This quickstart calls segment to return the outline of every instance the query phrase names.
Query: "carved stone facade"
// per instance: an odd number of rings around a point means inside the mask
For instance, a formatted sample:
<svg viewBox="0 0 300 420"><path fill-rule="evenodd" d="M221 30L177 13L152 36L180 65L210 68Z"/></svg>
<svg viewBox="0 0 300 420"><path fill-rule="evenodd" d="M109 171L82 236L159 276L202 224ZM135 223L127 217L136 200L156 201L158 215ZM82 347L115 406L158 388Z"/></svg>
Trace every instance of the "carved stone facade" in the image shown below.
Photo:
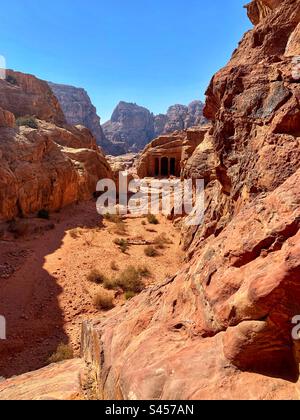
<svg viewBox="0 0 300 420"><path fill-rule="evenodd" d="M167 135L161 136L154 140L147 146L137 164L137 173L140 178L151 177L167 178L172 176L176 177L180 177L185 163L191 156L197 147L203 140L208 128L207 126L203 127L196 127L184 131L180 131Z"/></svg>

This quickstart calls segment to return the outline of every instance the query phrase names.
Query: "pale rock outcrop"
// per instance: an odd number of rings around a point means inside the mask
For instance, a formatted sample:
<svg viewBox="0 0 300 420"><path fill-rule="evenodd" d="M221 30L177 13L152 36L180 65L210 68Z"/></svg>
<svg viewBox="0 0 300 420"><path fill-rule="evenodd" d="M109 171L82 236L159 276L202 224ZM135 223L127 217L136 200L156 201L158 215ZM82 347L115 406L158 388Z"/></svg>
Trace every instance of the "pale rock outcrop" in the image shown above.
<svg viewBox="0 0 300 420"><path fill-rule="evenodd" d="M82 360L78 359L68 361L57 364L53 364L38 371L26 374L4 381L0 382L0 400L25 401L41 400L42 401L52 400L61 401L83 400L84 396L81 379L84 374L85 366Z"/></svg>

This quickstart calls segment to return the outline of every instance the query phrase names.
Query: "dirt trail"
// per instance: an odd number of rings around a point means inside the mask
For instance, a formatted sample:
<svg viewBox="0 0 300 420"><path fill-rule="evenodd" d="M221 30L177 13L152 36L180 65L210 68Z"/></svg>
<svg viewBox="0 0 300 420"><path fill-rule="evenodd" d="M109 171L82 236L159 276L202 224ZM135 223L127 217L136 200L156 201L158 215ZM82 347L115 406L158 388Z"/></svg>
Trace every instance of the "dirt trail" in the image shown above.
<svg viewBox="0 0 300 420"><path fill-rule="evenodd" d="M114 260L121 271L129 265L137 266L147 265L152 276L147 280L147 284L154 284L163 280L166 276L175 274L180 267L182 256L179 245L180 233L163 217L159 218L160 224L156 226L142 223L142 219L129 219L125 222L128 238L139 237L152 242L159 234L166 233L172 244L167 245L157 258L145 257L144 246L131 246L125 255L113 242L121 236L115 232L115 224L106 221L102 222L95 210L95 202L90 202L71 207L51 216L50 222L31 219L27 222L30 230L23 238L17 239L0 240L0 314L7 318L7 341L0 341L0 376L9 377L37 369L44 366L48 358L56 349L60 343L71 343L77 356L79 355L81 326L83 319L99 316L99 311L92 305L93 297L99 287L88 282L86 277L92 269L96 268L109 277L114 275L111 265ZM124 304L124 296L117 298L116 304Z"/></svg>

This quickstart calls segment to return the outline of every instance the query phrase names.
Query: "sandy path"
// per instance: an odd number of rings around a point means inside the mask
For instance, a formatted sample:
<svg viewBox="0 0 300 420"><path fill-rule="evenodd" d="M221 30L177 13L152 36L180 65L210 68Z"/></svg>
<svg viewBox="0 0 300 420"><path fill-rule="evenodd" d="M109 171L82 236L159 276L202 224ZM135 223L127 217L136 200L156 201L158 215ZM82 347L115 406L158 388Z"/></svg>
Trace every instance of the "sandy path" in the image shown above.
<svg viewBox="0 0 300 420"><path fill-rule="evenodd" d="M48 358L62 342L72 344L75 354L79 356L81 323L83 319L99 316L99 311L93 307L92 298L100 286L92 285L85 278L92 268L96 268L108 276L112 276L111 262L115 261L121 270L130 265L147 265L152 274L147 283L152 284L162 281L166 276L175 274L181 265L182 254L179 248L180 234L166 218L161 218L158 226L142 225L141 219L126 220L126 227L129 238L138 236L150 241L162 233L166 233L172 243L160 252L160 256L153 258L145 257L144 246L131 246L126 254L122 254L113 241L120 236L114 233L114 224L101 221L95 210L95 203L91 202L71 207L51 216L50 222L33 219L29 220L30 232L24 238L16 240L11 238L7 241L0 241L0 314L6 317L8 340L0 342L0 376L8 377L37 369L45 365ZM121 296L116 304L123 304L125 299ZM42 233L31 233L40 229ZM69 234L76 229L76 234Z"/></svg>

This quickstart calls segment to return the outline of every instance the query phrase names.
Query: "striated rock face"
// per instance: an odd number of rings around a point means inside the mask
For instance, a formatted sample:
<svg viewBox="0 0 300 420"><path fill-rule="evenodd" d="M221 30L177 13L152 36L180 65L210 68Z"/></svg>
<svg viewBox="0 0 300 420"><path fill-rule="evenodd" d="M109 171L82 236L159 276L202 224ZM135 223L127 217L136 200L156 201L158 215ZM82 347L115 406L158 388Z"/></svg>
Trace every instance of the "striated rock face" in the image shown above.
<svg viewBox="0 0 300 420"><path fill-rule="evenodd" d="M66 121L57 99L53 94L47 83L38 79L34 76L8 70L6 80L0 80L0 106L4 109L14 114L16 118L24 116L35 116L40 119L60 125L64 124Z"/></svg>
<svg viewBox="0 0 300 420"><path fill-rule="evenodd" d="M26 401L39 400L51 400L62 401L67 400L71 401L78 400L83 400L84 396L81 385L81 379L84 375L85 366L81 359L77 359L72 360L49 366L38 371L26 374L10 379L6 381L0 382L0 400Z"/></svg>
<svg viewBox="0 0 300 420"><path fill-rule="evenodd" d="M161 285L149 288L122 308L115 309L104 319L85 323L83 329L83 355L94 367L98 379L99 395L106 399L299 399L300 383L299 379L300 343L292 335L292 318L300 313L300 85L293 75L293 65L289 49L297 37L300 18L300 2L292 0L276 1L256 1L257 5L268 3L268 12L258 18L256 27L246 34L228 65L214 76L208 89L204 114L213 124L184 166L185 177L204 178L206 185L206 202L205 223L199 227L183 228L183 241L187 249L186 266L173 278L169 278Z"/></svg>
<svg viewBox="0 0 300 420"><path fill-rule="evenodd" d="M106 146L104 133L103 133L100 122L100 118L97 114L96 109L92 103L87 93L84 89L66 85L56 84L49 82L48 84L59 102L63 111L68 124L73 125L83 125L89 129L97 140L98 145L104 147Z"/></svg>
<svg viewBox="0 0 300 420"><path fill-rule="evenodd" d="M110 121L104 124L103 127L106 139L112 146L104 148L111 154L116 155L125 154L129 152L139 152L153 139L161 135L183 130L195 126L201 125L207 122L203 115L203 110L204 106L201 101L194 101L189 106L179 105L175 105L169 108L166 115L162 114L155 116L146 109L135 104L129 104L122 101L116 108Z"/></svg>

